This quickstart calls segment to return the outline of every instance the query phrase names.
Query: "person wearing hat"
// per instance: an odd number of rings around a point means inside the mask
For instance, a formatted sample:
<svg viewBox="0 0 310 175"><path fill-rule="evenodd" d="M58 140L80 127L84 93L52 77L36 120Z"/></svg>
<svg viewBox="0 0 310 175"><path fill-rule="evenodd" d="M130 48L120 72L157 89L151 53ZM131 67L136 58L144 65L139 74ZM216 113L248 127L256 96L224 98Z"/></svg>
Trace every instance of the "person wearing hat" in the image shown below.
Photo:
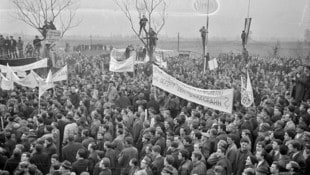
<svg viewBox="0 0 310 175"><path fill-rule="evenodd" d="M72 166L70 162L66 160L61 163L61 167L60 167L59 171L55 171L53 175L69 175L71 174L71 170Z"/></svg>

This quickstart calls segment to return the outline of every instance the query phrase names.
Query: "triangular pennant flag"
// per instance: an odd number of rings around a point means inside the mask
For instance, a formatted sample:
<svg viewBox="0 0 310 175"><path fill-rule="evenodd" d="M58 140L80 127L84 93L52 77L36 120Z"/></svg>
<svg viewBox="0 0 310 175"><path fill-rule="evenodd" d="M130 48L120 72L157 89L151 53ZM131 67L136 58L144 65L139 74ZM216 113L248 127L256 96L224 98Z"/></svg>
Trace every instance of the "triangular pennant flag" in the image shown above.
<svg viewBox="0 0 310 175"><path fill-rule="evenodd" d="M241 104L246 107L250 107L254 102L253 90L252 88L250 79L248 71L247 72L247 80L246 87L244 87L244 85L242 77L241 78Z"/></svg>
<svg viewBox="0 0 310 175"><path fill-rule="evenodd" d="M52 79L52 73L50 69L47 77L45 81L39 81L39 98L49 89L53 88L54 86Z"/></svg>

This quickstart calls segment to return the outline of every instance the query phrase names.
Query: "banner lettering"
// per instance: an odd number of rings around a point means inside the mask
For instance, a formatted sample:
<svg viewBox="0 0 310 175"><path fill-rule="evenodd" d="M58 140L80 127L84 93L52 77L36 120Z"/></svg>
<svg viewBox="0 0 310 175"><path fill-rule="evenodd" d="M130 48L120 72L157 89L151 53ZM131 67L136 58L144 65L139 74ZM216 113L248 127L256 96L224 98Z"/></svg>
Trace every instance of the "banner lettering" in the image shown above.
<svg viewBox="0 0 310 175"><path fill-rule="evenodd" d="M194 87L181 82L169 75L163 71L157 66L153 65L153 75L152 84L157 87L162 89L170 93L187 100L213 109L229 113L232 113L233 99L233 89L217 90L206 90Z"/></svg>

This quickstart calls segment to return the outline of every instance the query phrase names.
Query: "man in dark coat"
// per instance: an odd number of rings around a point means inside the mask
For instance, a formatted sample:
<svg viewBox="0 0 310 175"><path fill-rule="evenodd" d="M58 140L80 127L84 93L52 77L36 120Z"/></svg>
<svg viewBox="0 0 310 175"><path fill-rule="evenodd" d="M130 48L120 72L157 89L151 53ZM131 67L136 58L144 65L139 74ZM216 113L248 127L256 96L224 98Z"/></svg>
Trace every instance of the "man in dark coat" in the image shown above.
<svg viewBox="0 0 310 175"><path fill-rule="evenodd" d="M17 43L15 39L14 40L13 36L10 36L10 48L9 49L12 60L13 59L17 58L17 54L16 49Z"/></svg>
<svg viewBox="0 0 310 175"><path fill-rule="evenodd" d="M294 99L298 102L300 102L309 98L310 96L310 66L306 66L303 73L297 73L296 76L295 80L296 84L295 86L295 90L293 94Z"/></svg>
<svg viewBox="0 0 310 175"><path fill-rule="evenodd" d="M160 155L161 149L162 148L158 145L156 145L152 147L152 153L154 157L154 159L151 165L151 170L152 168L153 175L160 175L162 170L163 170L164 166L164 158Z"/></svg>
<svg viewBox="0 0 310 175"><path fill-rule="evenodd" d="M138 159L138 150L134 147L132 146L133 142L133 138L131 137L126 137L125 140L125 148L121 152L118 159L118 162L121 168L121 175L128 175L130 168L130 167L129 163L132 158L134 158Z"/></svg>
<svg viewBox="0 0 310 175"><path fill-rule="evenodd" d="M68 138L68 144L62 148L62 158L63 160L67 160L72 163L76 160L76 155L79 149L80 149L84 148L82 144L80 143L74 142L74 136L70 135Z"/></svg>
<svg viewBox="0 0 310 175"><path fill-rule="evenodd" d="M77 174L75 175L80 175L82 172L87 171L85 172L90 171L91 166L89 160L87 158L87 153L85 149L79 149L76 155L76 159L77 159L72 165L72 172L74 172Z"/></svg>
<svg viewBox="0 0 310 175"><path fill-rule="evenodd" d="M18 166L21 160L21 150L19 149L15 149L13 152L13 153L12 157L7 160L4 167L4 170L6 170L12 175L13 175L13 174L15 170Z"/></svg>
<svg viewBox="0 0 310 175"><path fill-rule="evenodd" d="M43 145L39 144L38 143L35 147L35 152L30 159L30 163L35 164L38 168L43 174L48 174L50 169L50 159L49 155L45 152L43 152Z"/></svg>
<svg viewBox="0 0 310 175"><path fill-rule="evenodd" d="M178 158L179 158L180 162L181 162L179 167L178 169L179 175L186 175L190 174L191 170L192 172L193 165L191 161L190 159L189 161L189 154L187 150L183 149L184 150L180 150Z"/></svg>
<svg viewBox="0 0 310 175"><path fill-rule="evenodd" d="M252 154L251 153L248 149L249 141L250 140L242 138L240 142L241 146L239 150L237 152L236 157L235 161L236 159L236 167L233 167L234 173L234 174L239 175L241 175L243 171L245 168L245 163L248 156Z"/></svg>
<svg viewBox="0 0 310 175"><path fill-rule="evenodd" d="M201 154L197 152L193 152L192 155L191 159L192 159L193 164L193 168L191 172L191 174L204 175L205 175L207 171L206 166L203 162L201 162L202 155Z"/></svg>

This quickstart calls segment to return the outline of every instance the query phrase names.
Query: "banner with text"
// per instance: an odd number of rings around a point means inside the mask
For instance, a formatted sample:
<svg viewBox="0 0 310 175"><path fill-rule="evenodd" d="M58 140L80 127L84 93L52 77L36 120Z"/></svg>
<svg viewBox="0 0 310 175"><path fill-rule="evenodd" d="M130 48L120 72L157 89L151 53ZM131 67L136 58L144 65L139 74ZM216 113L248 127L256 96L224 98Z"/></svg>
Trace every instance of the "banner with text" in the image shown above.
<svg viewBox="0 0 310 175"><path fill-rule="evenodd" d="M43 59L33 63L19 66L10 66L13 70L15 72L20 72L24 71L37 69L39 68L43 68L47 67L47 65L48 59L46 58L44 59ZM7 66L5 65L0 65L0 69L2 73L6 73L7 71Z"/></svg>
<svg viewBox="0 0 310 175"><path fill-rule="evenodd" d="M232 113L233 101L233 89L217 90L206 90L193 87L182 82L169 75L163 71L157 66L153 65L153 73L152 84L157 87L162 89L170 93L187 100L213 109L229 113Z"/></svg>

